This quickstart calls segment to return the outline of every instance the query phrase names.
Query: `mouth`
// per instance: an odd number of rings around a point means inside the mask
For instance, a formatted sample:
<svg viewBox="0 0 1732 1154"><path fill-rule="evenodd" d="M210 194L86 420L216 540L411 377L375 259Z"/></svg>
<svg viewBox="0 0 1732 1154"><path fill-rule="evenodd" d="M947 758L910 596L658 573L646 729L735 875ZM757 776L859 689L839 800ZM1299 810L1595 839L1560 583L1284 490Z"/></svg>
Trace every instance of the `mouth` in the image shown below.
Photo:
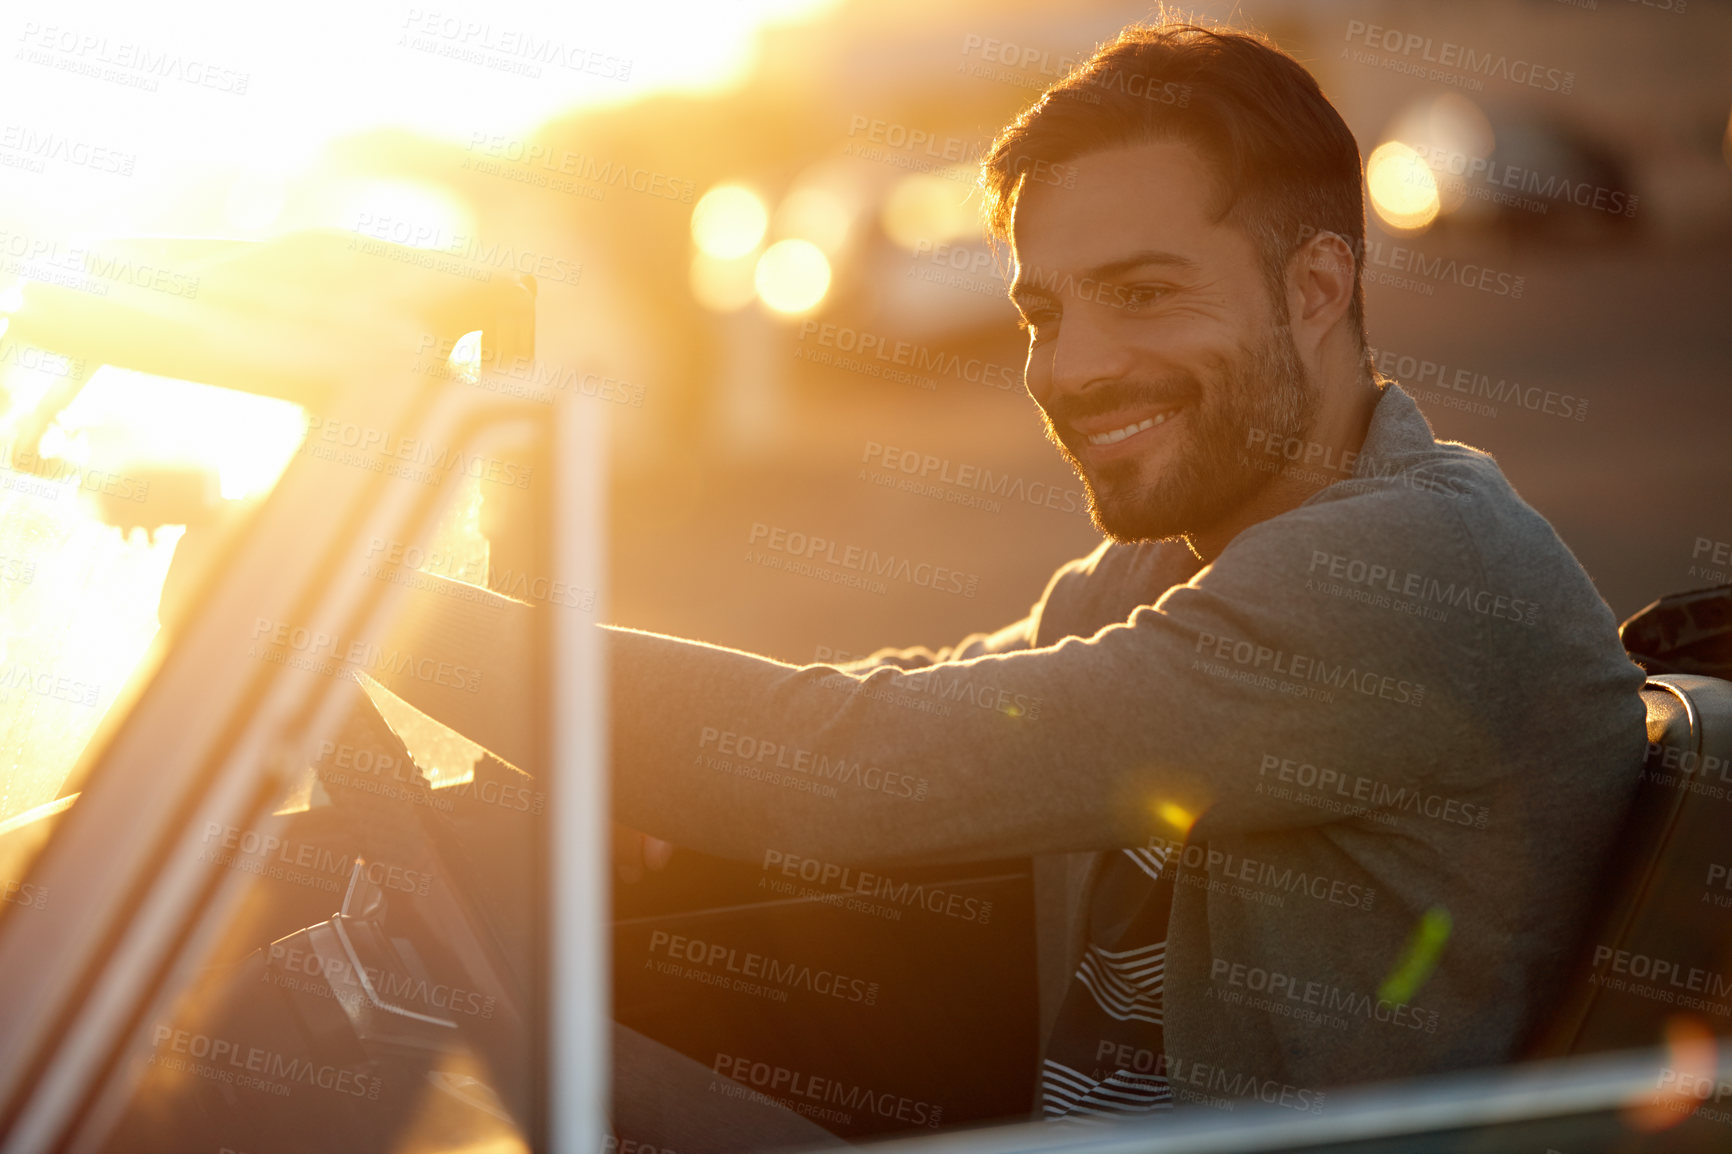
<svg viewBox="0 0 1732 1154"><path fill-rule="evenodd" d="M1091 448L1113 450L1130 442L1146 440L1150 431L1164 425L1180 413L1183 404L1169 404L1153 411L1145 411L1141 414L1112 414L1082 422L1073 422L1073 426Z"/></svg>

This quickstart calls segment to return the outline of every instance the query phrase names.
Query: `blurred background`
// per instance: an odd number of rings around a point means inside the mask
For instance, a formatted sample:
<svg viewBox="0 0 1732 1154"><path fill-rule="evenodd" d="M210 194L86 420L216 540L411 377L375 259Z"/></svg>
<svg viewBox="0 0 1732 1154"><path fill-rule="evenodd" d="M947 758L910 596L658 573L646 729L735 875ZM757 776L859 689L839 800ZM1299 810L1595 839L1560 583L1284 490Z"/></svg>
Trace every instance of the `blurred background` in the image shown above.
<svg viewBox="0 0 1732 1154"><path fill-rule="evenodd" d="M604 410L612 429L611 619L809 662L892 644L945 644L1026 613L1055 566L1095 545L1077 483L1042 437L1038 411L1020 387L1022 347L997 256L982 240L973 165L1002 125L1148 5L1014 0L708 0L704 4L196 5L15 4L3 19L10 55L0 78L0 284L38 276L86 237L165 233L260 238L316 227L425 248L437 257L534 272L540 281L537 363L512 373L524 392ZM1246 1L1189 10L1261 29L1306 64L1353 128L1369 166L1367 316L1380 367L1412 389L1440 435L1487 449L1581 559L1620 618L1663 593L1724 582L1732 535L1732 6L1700 0ZM938 582L865 578L843 561L851 547L953 572ZM245 444L243 416L197 429L207 444ZM789 569L790 553L824 540L808 567Z"/></svg>

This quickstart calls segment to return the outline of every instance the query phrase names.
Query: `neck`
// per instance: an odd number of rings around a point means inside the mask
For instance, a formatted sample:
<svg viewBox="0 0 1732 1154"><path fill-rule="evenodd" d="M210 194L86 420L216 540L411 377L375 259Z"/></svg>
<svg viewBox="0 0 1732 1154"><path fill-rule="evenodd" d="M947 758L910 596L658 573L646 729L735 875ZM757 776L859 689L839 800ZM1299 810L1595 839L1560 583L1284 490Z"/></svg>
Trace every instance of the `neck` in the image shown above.
<svg viewBox="0 0 1732 1154"><path fill-rule="evenodd" d="M1292 510L1329 485L1351 477L1351 469L1340 464L1361 450L1382 391L1369 369L1356 363L1323 388L1324 403L1306 436L1307 455L1332 463L1332 467L1285 467L1250 497L1204 530L1184 535L1184 539L1194 555L1205 563L1211 563L1240 532L1254 524Z"/></svg>

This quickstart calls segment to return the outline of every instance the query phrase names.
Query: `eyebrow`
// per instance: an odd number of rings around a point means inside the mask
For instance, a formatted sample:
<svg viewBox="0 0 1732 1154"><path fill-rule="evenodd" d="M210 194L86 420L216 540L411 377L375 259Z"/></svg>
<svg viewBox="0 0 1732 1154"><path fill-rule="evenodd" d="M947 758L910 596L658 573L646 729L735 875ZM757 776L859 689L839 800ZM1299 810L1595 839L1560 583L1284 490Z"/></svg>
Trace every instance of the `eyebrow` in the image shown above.
<svg viewBox="0 0 1732 1154"><path fill-rule="evenodd" d="M1083 271L1082 279L1108 280L1143 267L1158 266L1185 271L1195 271L1199 266L1196 261L1180 254L1162 250L1144 250L1119 259L1098 265ZM1021 268L1009 289L1009 295L1014 304L1030 298L1051 299L1052 295L1039 286L1024 283Z"/></svg>

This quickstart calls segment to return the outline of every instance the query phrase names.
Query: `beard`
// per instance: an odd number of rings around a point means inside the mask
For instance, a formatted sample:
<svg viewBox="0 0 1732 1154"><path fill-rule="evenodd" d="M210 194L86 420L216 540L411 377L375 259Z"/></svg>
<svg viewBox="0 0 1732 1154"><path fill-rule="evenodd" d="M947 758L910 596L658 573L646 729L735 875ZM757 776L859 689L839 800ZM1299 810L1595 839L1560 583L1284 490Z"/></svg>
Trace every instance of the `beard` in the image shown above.
<svg viewBox="0 0 1732 1154"><path fill-rule="evenodd" d="M1249 431L1260 430L1274 443L1286 444L1308 432L1318 408L1317 391L1304 370L1287 325L1273 325L1255 348L1240 345L1235 359L1199 374L1180 370L1145 380L1124 379L1081 395L1069 395L1043 411L1047 435L1084 483L1092 523L1108 538L1123 543L1181 538L1206 530L1268 485L1280 473L1261 470L1245 451ZM1091 475L1073 447L1086 448L1086 439L1071 426L1072 420L1140 405L1163 405L1183 401L1182 426L1163 473L1151 480L1142 479L1147 464L1141 457L1112 462Z"/></svg>

